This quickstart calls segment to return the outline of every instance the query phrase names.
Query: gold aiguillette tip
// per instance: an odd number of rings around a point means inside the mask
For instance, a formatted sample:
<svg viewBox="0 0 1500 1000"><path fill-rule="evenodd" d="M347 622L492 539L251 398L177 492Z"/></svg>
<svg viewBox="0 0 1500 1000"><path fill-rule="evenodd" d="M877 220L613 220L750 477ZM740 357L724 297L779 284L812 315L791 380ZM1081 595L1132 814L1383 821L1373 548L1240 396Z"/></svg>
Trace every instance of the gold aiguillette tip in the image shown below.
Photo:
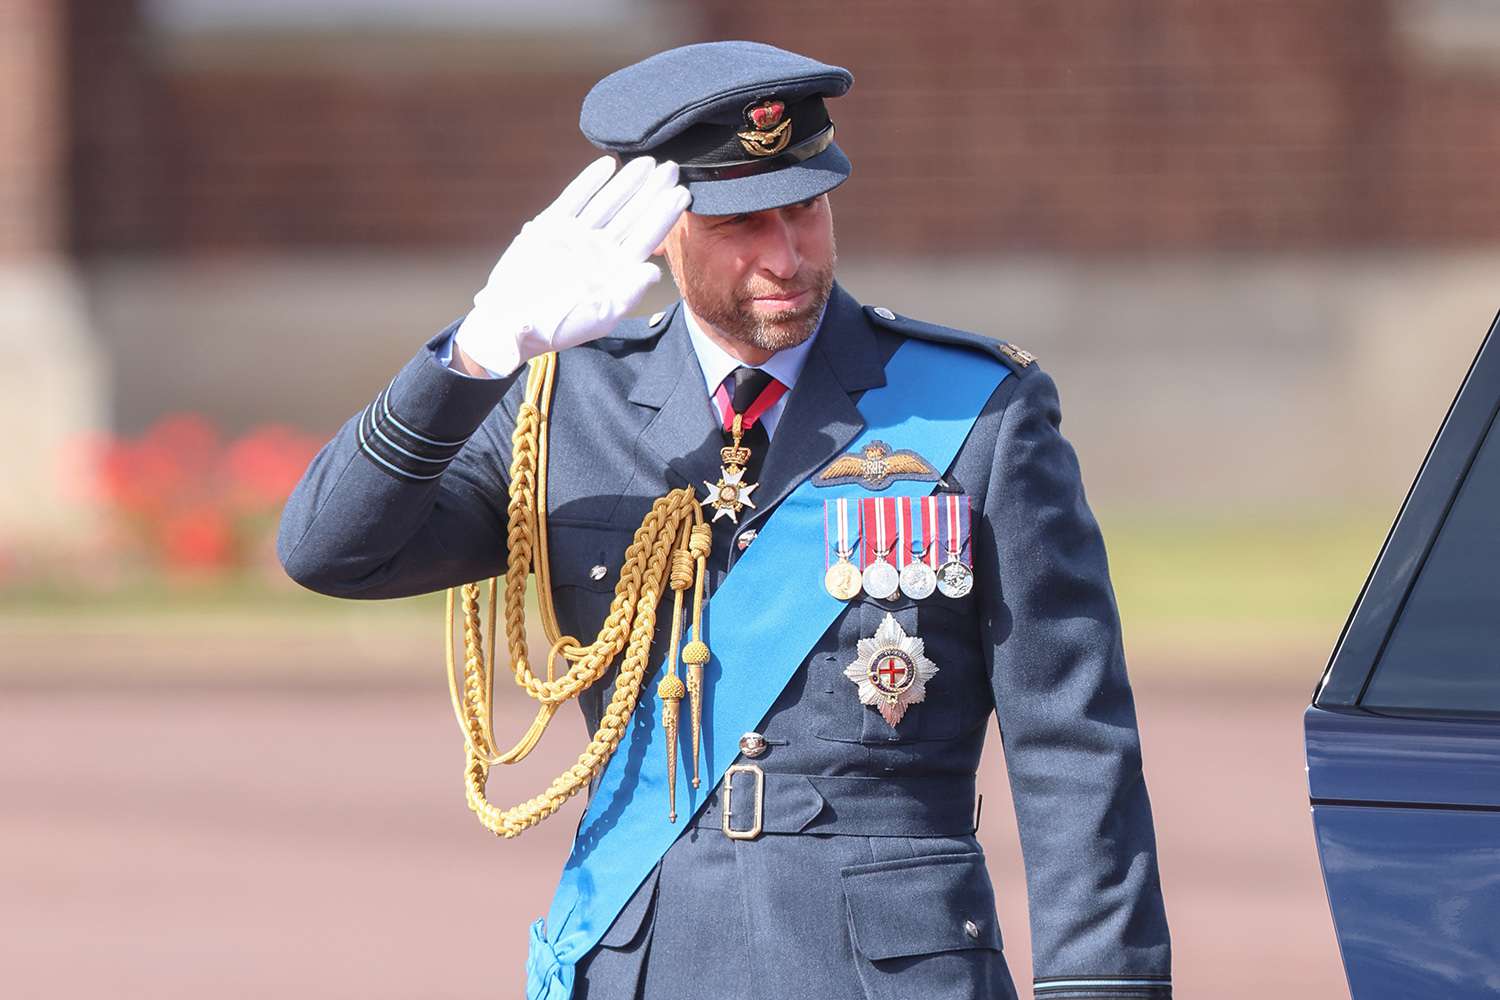
<svg viewBox="0 0 1500 1000"><path fill-rule="evenodd" d="M659 683L658 694L663 700L663 719L667 742L667 780L669 796L669 822L675 823L677 815L675 805L675 789L679 719L681 700L687 692L682 680L674 674L669 674Z"/></svg>

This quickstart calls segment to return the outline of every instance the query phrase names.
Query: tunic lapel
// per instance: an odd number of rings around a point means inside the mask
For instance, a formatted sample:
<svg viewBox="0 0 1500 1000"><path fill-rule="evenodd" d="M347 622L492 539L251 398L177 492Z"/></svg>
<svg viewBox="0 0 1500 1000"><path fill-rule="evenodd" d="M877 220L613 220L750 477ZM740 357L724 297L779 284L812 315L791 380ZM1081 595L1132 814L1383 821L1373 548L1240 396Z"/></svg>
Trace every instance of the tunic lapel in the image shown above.
<svg viewBox="0 0 1500 1000"><path fill-rule="evenodd" d="M674 487L691 486L701 494L704 476L712 479L718 468L719 451L725 444L685 322L681 304L673 309L673 317L629 396L631 402L658 411L640 434L639 447L654 456L656 467L668 470L667 478Z"/></svg>

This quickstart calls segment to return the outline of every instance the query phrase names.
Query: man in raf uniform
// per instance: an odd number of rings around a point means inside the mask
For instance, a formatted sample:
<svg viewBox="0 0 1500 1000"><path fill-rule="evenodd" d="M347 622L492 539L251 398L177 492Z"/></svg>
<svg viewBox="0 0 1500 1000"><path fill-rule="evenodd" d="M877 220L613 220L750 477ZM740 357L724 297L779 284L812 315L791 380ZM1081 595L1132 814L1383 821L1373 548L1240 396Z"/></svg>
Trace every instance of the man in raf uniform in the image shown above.
<svg viewBox="0 0 1500 1000"><path fill-rule="evenodd" d="M976 827L975 774L991 712L997 716L1026 862L1037 998L1170 998L1169 947L1134 712L1102 541L1060 424L1056 387L1025 350L860 304L835 282L830 192L850 174L825 103L850 88L848 71L758 43L723 42L672 49L606 77L583 101L581 130L610 156L593 164L514 239L466 316L436 335L317 456L285 509L278 550L288 574L310 589L347 598L397 598L498 575L507 563L513 444L530 362L556 351L544 509L556 626L570 636L591 635L609 612L623 558L655 497L691 488L702 527L703 649L681 662L703 668L701 788L666 768L686 734L662 715L676 685L675 632L660 617L642 696L614 755L591 771L589 804L550 914L533 929L527 996L555 998L1015 998ZM663 254L684 299L648 320L624 318L659 274L652 254ZM579 697L591 731L600 725L613 672Z"/></svg>

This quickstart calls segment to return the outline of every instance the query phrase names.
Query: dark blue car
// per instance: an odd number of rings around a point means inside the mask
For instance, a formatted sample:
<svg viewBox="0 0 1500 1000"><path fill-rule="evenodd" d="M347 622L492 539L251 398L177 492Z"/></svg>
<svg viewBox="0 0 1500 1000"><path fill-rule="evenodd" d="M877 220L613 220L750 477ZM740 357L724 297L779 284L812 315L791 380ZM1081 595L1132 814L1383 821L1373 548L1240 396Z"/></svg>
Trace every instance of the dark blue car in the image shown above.
<svg viewBox="0 0 1500 1000"><path fill-rule="evenodd" d="M1500 424L1500 324L1493 324L1419 472L1342 634L1305 718L1308 777L1318 851L1353 1000L1492 1000L1500 996Z"/></svg>

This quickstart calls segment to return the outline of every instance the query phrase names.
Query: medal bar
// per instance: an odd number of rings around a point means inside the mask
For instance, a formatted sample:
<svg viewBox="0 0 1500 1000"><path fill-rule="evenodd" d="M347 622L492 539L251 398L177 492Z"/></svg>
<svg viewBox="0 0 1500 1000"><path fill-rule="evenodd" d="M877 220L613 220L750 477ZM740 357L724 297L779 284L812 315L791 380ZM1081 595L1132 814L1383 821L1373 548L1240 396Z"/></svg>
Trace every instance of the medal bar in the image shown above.
<svg viewBox="0 0 1500 1000"><path fill-rule="evenodd" d="M831 548L831 553L825 553L826 568L824 583L829 594L840 600L850 600L861 592L862 582L860 570L849 558L858 550L860 539L857 534L851 539L850 529L851 519L850 504L846 498L825 502L825 548ZM830 515L834 518L835 526L831 533L828 528Z"/></svg>
<svg viewBox="0 0 1500 1000"><path fill-rule="evenodd" d="M937 570L937 590L945 596L954 599L963 598L971 592L973 587L973 572L965 555L969 547L970 517L969 497L965 495L947 494L938 497L943 503L943 527L947 559Z"/></svg>
<svg viewBox="0 0 1500 1000"><path fill-rule="evenodd" d="M861 502L861 533L865 541L866 562L862 575L863 590L873 598L884 600L894 597L899 591L899 573L888 559L896 544L894 537L895 517L894 498L863 498Z"/></svg>

